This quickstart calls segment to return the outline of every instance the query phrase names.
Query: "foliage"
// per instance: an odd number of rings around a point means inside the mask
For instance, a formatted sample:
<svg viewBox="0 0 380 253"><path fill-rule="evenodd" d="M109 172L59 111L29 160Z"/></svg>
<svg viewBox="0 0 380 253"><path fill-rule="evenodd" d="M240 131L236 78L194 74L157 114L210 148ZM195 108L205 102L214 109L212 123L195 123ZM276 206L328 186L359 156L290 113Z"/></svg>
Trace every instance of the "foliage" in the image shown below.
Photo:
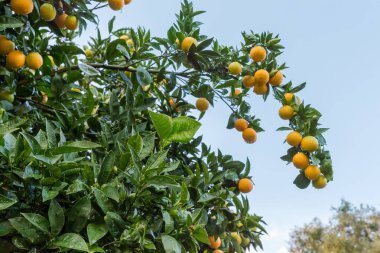
<svg viewBox="0 0 380 253"><path fill-rule="evenodd" d="M240 252L249 247L262 248L260 237L265 231L262 217L249 213L248 199L237 190L237 182L244 177L250 179L250 161L240 162L218 150L214 151L202 141L202 136L196 135L205 112L201 113L198 120L193 112L194 106L185 99L189 97L206 98L212 106L218 100L224 102L231 110L227 128L232 128L236 118L245 118L256 132L263 131L258 118L251 114L247 88L243 88L241 78L229 74L226 66L235 60L244 66L242 75L251 74L264 67L272 76L286 68L285 64L278 65L276 58L281 52L280 39L271 33L243 33L243 42L240 49L225 46L201 33L200 23L194 18L204 12L193 10L192 4L185 0L177 17L177 22L169 29L166 38L153 37L145 28L113 30L114 17L108 24L109 36L103 38L99 30L95 38L90 38L89 45L82 49L73 42L89 22L97 23L96 9L109 6L101 1L70 0L60 1L53 0L58 15L75 15L79 21L79 29L75 31L58 27L58 21L48 22L41 19L39 9L43 1L34 1L34 11L28 15L15 15L8 1L0 1L0 41L11 41L21 53L37 52L43 56L43 66L35 69L24 67L11 68L8 61L9 54L0 57L0 241L2 252L190 252L210 251L208 235L222 238L222 249L226 252ZM326 129L319 127L320 113L309 105L297 103L295 96L290 103L296 114L290 121L290 126L278 130L297 130L303 134L317 136L320 146L316 152L306 152L313 164L319 165L328 180L332 180L331 160L322 134ZM295 86L289 82L281 86L271 88L275 99L286 105L285 93L296 93L304 88L305 84ZM249 62L249 50L255 45L262 45L269 52L265 62ZM189 35L199 41L198 45L191 45L188 52L181 50L181 44ZM300 147L292 147L282 159L289 162L296 151L302 151ZM310 183L300 170L301 182L298 186ZM236 96L231 96L238 88L244 91ZM268 99L269 91L262 98Z"/></svg>
<svg viewBox="0 0 380 253"><path fill-rule="evenodd" d="M373 207L365 206L356 207L346 201L342 201L341 205L337 208L333 208L334 214L330 220L328 225L323 225L320 220L316 219L302 227L294 229L290 236L290 252L305 253L332 253L345 252L349 253L353 252L358 253L373 253L380 252L380 236L379 232L380 226L380 212Z"/></svg>

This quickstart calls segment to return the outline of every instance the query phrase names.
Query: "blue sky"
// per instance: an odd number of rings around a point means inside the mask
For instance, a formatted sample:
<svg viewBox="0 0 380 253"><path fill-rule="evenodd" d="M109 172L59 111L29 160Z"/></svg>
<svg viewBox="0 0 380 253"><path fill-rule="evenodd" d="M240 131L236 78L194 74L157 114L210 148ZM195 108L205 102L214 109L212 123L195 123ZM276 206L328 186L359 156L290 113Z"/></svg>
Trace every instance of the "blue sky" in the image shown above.
<svg viewBox="0 0 380 253"><path fill-rule="evenodd" d="M380 179L380 168L378 168L377 149L380 142L379 128L380 84L377 76L380 72L380 46L380 1L376 0L355 1L351 0L321 0L315 1L293 0L273 0L269 1L247 0L224 1L218 0L193 0L195 8L208 11L198 18L204 23L201 31L227 45L239 45L241 40L240 32L244 30L253 30L257 32L270 31L279 34L286 49L281 58L290 68L285 71L287 79L299 83L307 81L307 88L298 94L306 103L310 103L323 113L322 123L330 129L325 136L332 154L336 178L323 190L316 190L311 187L306 190L299 190L291 183L298 172L292 165L288 166L278 158L286 152L287 146L282 143L287 133L274 131L287 123L278 117L279 104L270 97L265 104L259 96L248 97L254 111L262 120L262 125L267 131L258 135L258 141L252 145L246 145L238 132L225 129L226 121L230 112L223 103L217 103L215 107L209 110L203 120L201 131L206 142L212 146L243 160L248 156L253 164L252 176L256 186L249 196L252 212L262 215L268 224L269 236L264 238L264 252L273 253L285 253L289 231L296 226L300 226L316 217L326 222L331 213L330 208L338 205L343 198L356 204L365 203L379 208ZM155 36L165 36L167 29L175 20L174 14L179 10L180 1L168 0L155 1L149 0L135 0L120 12L113 12L108 9L98 10L101 21L102 33L107 34L107 21L112 15L116 15L115 27L136 27L140 25L150 29ZM95 32L92 26L79 42Z"/></svg>

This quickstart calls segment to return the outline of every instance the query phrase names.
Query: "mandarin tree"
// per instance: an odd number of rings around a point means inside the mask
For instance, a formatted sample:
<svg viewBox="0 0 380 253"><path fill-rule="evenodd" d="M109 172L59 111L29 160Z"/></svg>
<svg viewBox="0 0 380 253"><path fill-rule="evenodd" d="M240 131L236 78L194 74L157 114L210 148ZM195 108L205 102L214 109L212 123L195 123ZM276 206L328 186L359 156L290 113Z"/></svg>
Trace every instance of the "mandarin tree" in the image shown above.
<svg viewBox="0 0 380 253"><path fill-rule="evenodd" d="M94 1L84 0L56 0L46 1L13 0L0 3L0 252L241 252L250 247L262 248L260 238L265 232L262 219L249 209L247 194L254 189L250 161L242 162L219 150L213 151L198 132L203 117L210 113L209 107L226 105L231 114L225 116L227 128L242 131L241 145L252 145L261 135L260 121L251 110L250 96L261 95L265 101L270 93L286 108L284 117L290 125L277 129L299 133L298 139L281 159L289 163L294 160L299 173L294 182L300 188L305 188L313 181L315 188L323 188L332 178L331 160L322 133L327 130L319 126L320 113L294 95L304 88L305 84L295 85L286 80L286 65L276 62L283 49L279 37L269 33L242 32L242 42L239 48L224 45L202 33L200 23L195 19L203 11L194 11L191 3L185 0L175 22L164 37L152 37L150 31L142 27L113 29L115 17L109 20L107 37L103 37L99 27L96 37L89 38L88 45L77 46L74 42L90 22L98 23L97 9L104 8L114 10L127 9L133 2L125 0Z"/></svg>

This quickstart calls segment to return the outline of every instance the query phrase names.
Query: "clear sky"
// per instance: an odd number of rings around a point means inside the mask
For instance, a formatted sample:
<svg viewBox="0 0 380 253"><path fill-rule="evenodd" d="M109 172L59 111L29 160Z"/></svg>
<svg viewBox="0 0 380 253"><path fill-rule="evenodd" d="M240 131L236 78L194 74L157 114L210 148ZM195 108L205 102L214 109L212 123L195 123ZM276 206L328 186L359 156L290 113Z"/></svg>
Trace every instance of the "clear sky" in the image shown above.
<svg viewBox="0 0 380 253"><path fill-rule="evenodd" d="M227 45L239 45L242 38L239 32L253 30L257 32L270 31L279 34L286 49L281 58L291 68L285 71L287 79L299 83L307 81L307 87L298 95L323 113L322 123L330 129L325 136L332 154L335 173L335 180L322 190L316 190L310 187L306 190L299 190L291 183L298 172L292 165L287 166L280 158L288 147L282 143L287 133L274 131L279 127L287 124L278 117L279 104L270 97L265 104L260 97L252 95L249 99L256 114L262 119L262 125L267 131L258 135L258 141L252 145L246 145L238 132L225 129L226 121L230 112L223 103L217 103L215 107L208 111L202 122L201 131L207 143L244 161L248 155L253 165L252 175L256 186L249 196L252 212L262 215L268 224L269 236L264 238L264 253L285 253L289 231L296 226L300 226L316 217L326 221L330 215L330 206L337 206L343 198L356 204L365 203L380 208L380 171L377 158L378 153L380 122L380 84L377 76L380 72L380 16L380 0L317 0L313 1L297 0L272 0L268 1L248 0L193 0L195 8L208 11L198 18L204 23L201 31ZM102 33L107 34L107 22L112 15L117 15L115 28L144 26L150 29L154 36L165 36L168 28L175 20L174 14L179 10L180 1L168 0L155 1L149 0L135 0L120 12L113 12L108 9L98 10L101 21ZM82 39L95 32L91 27Z"/></svg>

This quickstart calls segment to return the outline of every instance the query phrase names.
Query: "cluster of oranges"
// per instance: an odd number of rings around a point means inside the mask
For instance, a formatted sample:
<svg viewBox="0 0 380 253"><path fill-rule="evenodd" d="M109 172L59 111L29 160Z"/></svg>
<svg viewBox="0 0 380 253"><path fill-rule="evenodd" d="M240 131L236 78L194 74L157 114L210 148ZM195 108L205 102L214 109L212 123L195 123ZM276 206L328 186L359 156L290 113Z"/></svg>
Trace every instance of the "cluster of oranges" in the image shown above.
<svg viewBox="0 0 380 253"><path fill-rule="evenodd" d="M125 5L131 4L132 0L108 0L108 4L111 9L116 11L121 10L124 6Z"/></svg>
<svg viewBox="0 0 380 253"><path fill-rule="evenodd" d="M22 68L26 64L30 69L35 70L39 69L43 64L43 59L41 55L37 52L31 52L26 57L22 51L16 50L15 45L12 41L8 40L5 36L0 36L0 55L6 56L6 64L9 68L13 69L17 69Z"/></svg>
<svg viewBox="0 0 380 253"><path fill-rule="evenodd" d="M296 168L304 170L305 177L313 181L313 186L318 189L324 188L327 183L327 179L322 175L319 167L315 165L310 164L309 158L308 154L317 151L319 147L319 143L317 139L313 136L302 136L298 131L294 131L289 133L286 140L289 145L293 147L297 147L301 150L293 156L292 161Z"/></svg>
<svg viewBox="0 0 380 253"><path fill-rule="evenodd" d="M40 17L41 19L49 22L54 21L60 29L66 28L70 30L76 30L78 26L78 20L76 16L72 15L67 15L64 11L58 15L56 9L51 3L45 3L40 6ZM11 0L10 5L13 12L19 15L28 15L33 11L34 7L33 0ZM60 0L57 5L61 11L64 7L62 2Z"/></svg>
<svg viewBox="0 0 380 253"><path fill-rule="evenodd" d="M219 249L221 247L222 243L221 238L219 237L214 236L210 236L208 237L209 241L209 244L211 249L213 249L213 253L223 253L223 251ZM231 232L230 235L232 239L236 242L236 244L246 247L250 244L250 239L245 237L237 232ZM244 225L240 222L235 226L238 228L242 227ZM227 237L227 233L225 232L221 235L223 239L224 238Z"/></svg>

